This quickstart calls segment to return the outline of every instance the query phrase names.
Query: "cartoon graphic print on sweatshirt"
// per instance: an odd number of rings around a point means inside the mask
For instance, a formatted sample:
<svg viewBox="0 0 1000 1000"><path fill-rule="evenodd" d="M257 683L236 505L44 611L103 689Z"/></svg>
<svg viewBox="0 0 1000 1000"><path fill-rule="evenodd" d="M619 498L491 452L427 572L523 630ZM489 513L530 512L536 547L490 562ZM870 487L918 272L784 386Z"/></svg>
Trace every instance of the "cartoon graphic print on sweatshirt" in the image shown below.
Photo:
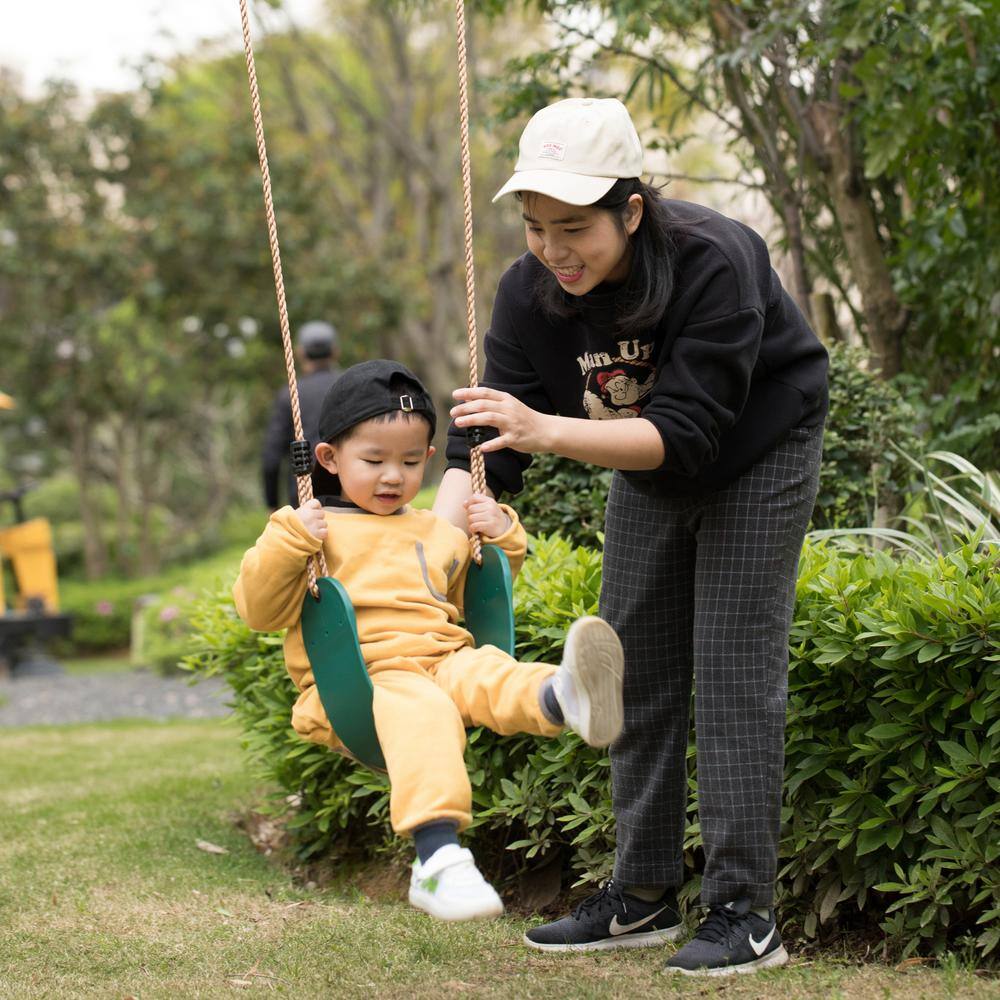
<svg viewBox="0 0 1000 1000"><path fill-rule="evenodd" d="M650 359L655 345L651 343L640 344L638 339L617 341L618 353L614 356L609 352L586 352L576 359L585 378L583 390L583 405L590 419L611 419L637 417L642 411L642 402L652 389L656 377L655 366Z"/></svg>

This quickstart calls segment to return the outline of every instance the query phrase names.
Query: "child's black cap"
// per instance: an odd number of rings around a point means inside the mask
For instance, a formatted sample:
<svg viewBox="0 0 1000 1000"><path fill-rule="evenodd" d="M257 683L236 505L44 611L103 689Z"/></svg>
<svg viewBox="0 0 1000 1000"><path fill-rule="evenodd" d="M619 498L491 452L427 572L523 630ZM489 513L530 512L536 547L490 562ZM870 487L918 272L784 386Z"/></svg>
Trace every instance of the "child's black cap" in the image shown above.
<svg viewBox="0 0 1000 1000"><path fill-rule="evenodd" d="M431 437L436 429L436 414L433 401L420 381L408 368L396 361L377 359L354 365L342 372L324 398L319 419L319 440L311 445L332 440L363 421L394 411L419 413L429 422ZM339 493L339 480L316 462L312 475L314 495L319 496Z"/></svg>
<svg viewBox="0 0 1000 1000"><path fill-rule="evenodd" d="M422 414L430 423L432 434L436 426L436 415L433 401L417 377L402 364L391 360L377 359L356 364L343 372L329 390L324 398L319 419L319 441L330 441L361 422L392 411L415 412Z"/></svg>

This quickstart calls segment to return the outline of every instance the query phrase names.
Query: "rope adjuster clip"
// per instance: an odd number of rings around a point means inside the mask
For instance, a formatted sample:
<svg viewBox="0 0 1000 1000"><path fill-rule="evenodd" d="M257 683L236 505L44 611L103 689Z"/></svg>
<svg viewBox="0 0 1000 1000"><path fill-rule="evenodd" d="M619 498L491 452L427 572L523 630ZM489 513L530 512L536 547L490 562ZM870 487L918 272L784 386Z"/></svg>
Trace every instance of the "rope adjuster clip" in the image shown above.
<svg viewBox="0 0 1000 1000"><path fill-rule="evenodd" d="M290 446L291 466L293 474L297 477L301 477L310 473L313 466L313 457L309 441L304 439L291 442Z"/></svg>

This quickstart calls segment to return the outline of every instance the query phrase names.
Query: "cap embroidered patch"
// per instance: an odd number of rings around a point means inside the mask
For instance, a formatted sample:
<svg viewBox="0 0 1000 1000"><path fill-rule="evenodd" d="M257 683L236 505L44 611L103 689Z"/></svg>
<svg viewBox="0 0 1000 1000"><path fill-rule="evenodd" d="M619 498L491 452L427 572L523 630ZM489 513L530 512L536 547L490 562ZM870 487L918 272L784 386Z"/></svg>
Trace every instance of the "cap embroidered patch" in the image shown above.
<svg viewBox="0 0 1000 1000"><path fill-rule="evenodd" d="M561 142L548 140L543 142L539 153L539 157L563 160L565 155L566 144Z"/></svg>

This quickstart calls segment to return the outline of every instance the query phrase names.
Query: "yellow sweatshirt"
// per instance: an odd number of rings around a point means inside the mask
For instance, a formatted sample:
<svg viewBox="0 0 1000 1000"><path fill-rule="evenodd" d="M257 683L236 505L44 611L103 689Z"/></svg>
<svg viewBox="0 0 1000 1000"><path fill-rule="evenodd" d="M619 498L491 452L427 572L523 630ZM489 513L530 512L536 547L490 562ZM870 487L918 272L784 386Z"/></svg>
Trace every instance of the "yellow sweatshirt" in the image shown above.
<svg viewBox="0 0 1000 1000"><path fill-rule="evenodd" d="M306 589L306 560L323 546L329 574L341 582L353 602L362 653L367 665L399 656L414 657L442 655L473 643L470 633L460 625L462 593L471 559L471 543L463 531L427 510L409 509L387 516L349 509L326 509L328 533L325 545L308 532L289 505L273 513L257 543L245 554L233 592L237 611L249 627L263 632L287 628L284 644L285 667L302 693L293 708L292 725L302 738L336 747L340 746L324 713L302 639L300 616ZM519 571L526 553L526 535L513 509L500 505L512 522L506 533L487 541L500 545L508 557L513 575Z"/></svg>

